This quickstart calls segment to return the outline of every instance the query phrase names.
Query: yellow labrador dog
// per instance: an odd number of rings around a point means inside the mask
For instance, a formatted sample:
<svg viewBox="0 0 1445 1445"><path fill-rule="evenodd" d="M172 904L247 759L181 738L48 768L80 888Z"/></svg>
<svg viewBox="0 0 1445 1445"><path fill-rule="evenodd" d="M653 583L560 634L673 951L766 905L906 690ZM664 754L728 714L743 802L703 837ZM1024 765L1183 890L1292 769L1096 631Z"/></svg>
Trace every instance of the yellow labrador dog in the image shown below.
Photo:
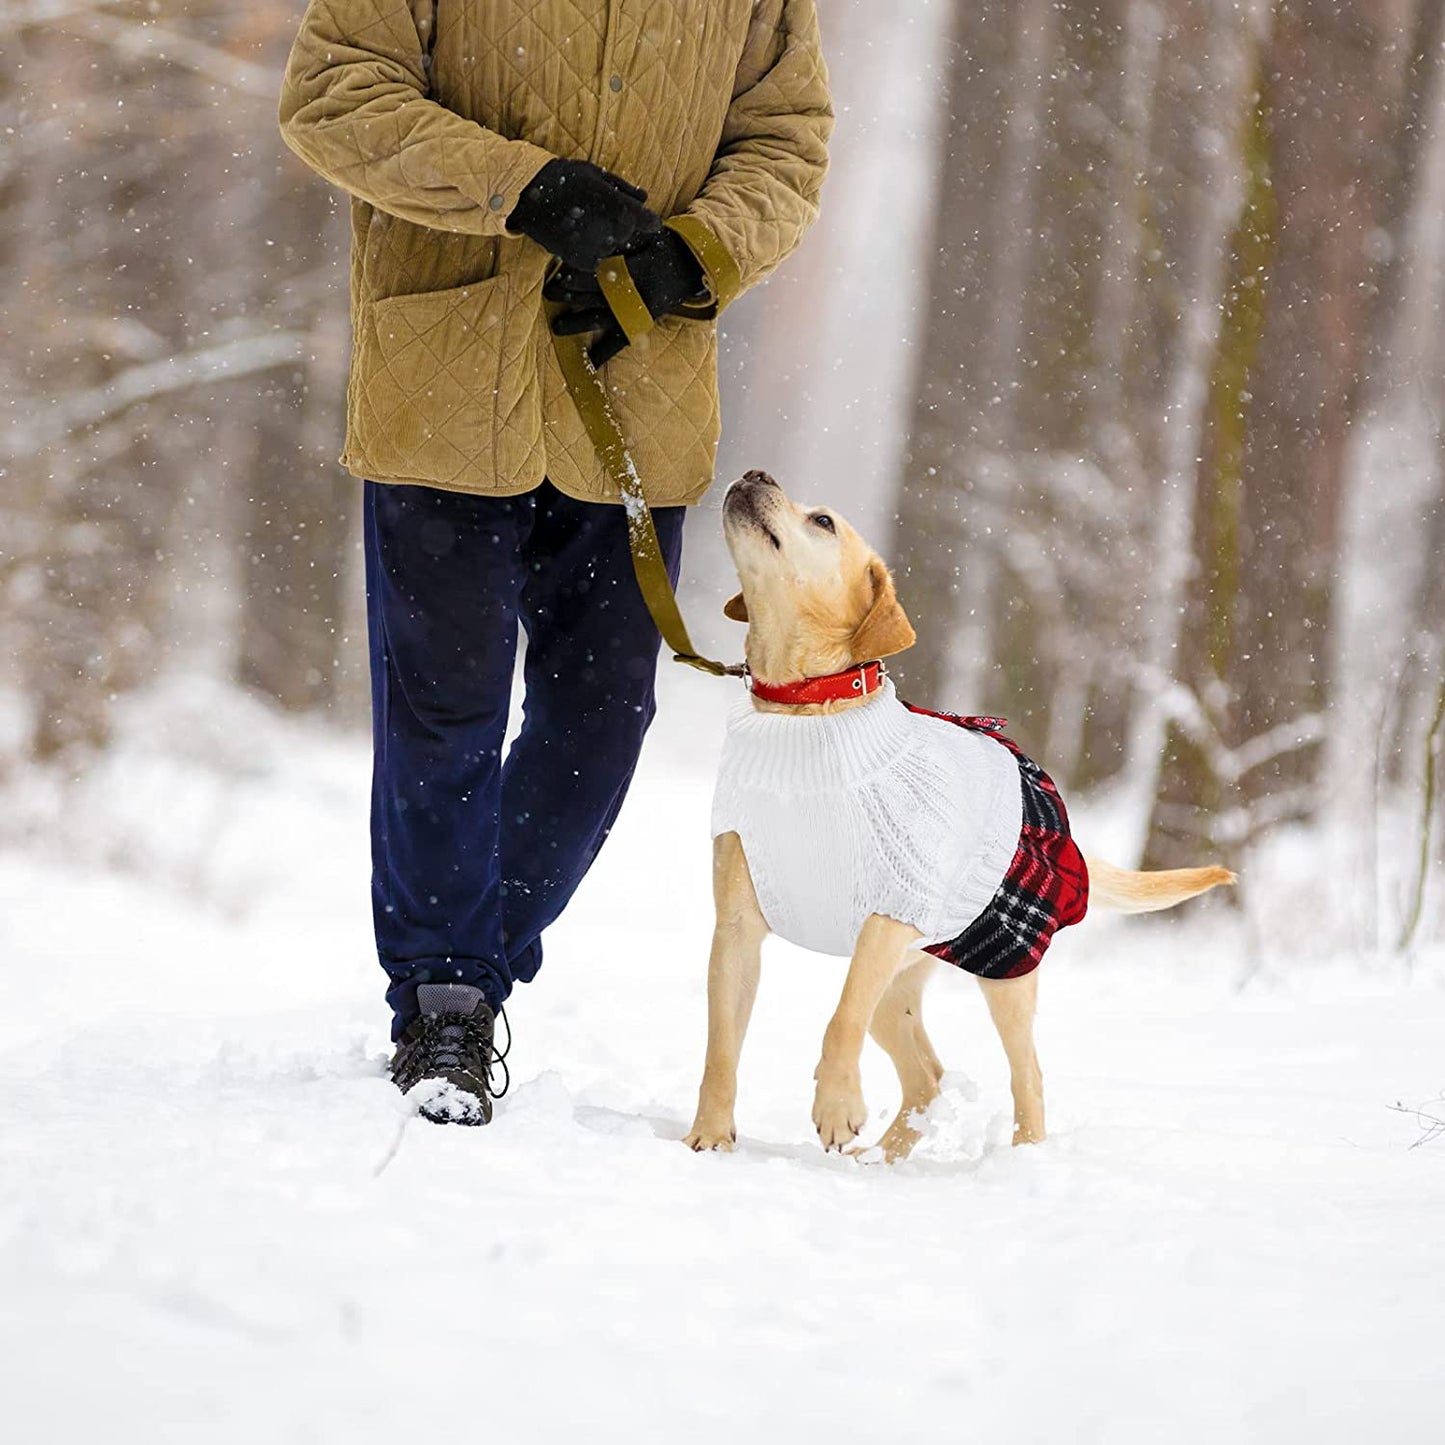
<svg viewBox="0 0 1445 1445"><path fill-rule="evenodd" d="M1042 1080L1033 1040L1038 961L1056 928L1081 919L1089 901L1131 913L1166 908L1234 878L1218 867L1139 873L1084 859L1070 838L1066 813L1051 780L999 732L1000 720L927 713L897 700L880 661L916 640L887 569L853 529L831 509L799 507L766 474L752 471L728 489L723 529L743 587L724 610L748 626L746 649L752 696L731 721L713 806L715 926L709 969L707 1050L696 1118L685 1142L695 1150L732 1148L738 1059L758 983L761 945L768 932L851 959L841 997L823 1038L812 1116L825 1149L844 1149L867 1121L858 1068L865 1034L870 1032L898 1069L903 1105L879 1142L885 1159L904 1158L920 1136L914 1118L937 1096L943 1069L923 1026L921 1002L929 972L940 958L977 974L1010 1066L1017 1145L1045 1138Z"/></svg>

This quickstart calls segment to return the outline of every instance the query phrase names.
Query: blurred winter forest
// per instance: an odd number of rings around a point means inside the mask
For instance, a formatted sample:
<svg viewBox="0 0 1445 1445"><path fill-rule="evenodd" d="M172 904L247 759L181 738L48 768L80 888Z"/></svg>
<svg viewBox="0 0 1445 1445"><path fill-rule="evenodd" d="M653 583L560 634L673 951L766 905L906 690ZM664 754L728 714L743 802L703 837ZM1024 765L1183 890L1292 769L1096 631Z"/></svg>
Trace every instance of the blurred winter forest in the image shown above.
<svg viewBox="0 0 1445 1445"><path fill-rule="evenodd" d="M1266 836L1314 838L1342 929L1362 945L1399 945L1441 928L1445 696L1445 3L1425 0L819 0L839 116L822 219L791 266L726 317L724 479L753 464L852 517L893 563L921 643L896 664L905 696L957 710L998 712L1064 785L1112 801L1121 860L1241 859ZM356 483L337 468L348 345L344 204L282 149L274 119L280 72L301 0L0 0L0 378L5 525L0 551L0 771L79 773L105 749L116 701L176 674L205 675L355 728L365 719ZM727 579L712 509L691 521L686 606L708 645L738 647L715 611Z"/></svg>

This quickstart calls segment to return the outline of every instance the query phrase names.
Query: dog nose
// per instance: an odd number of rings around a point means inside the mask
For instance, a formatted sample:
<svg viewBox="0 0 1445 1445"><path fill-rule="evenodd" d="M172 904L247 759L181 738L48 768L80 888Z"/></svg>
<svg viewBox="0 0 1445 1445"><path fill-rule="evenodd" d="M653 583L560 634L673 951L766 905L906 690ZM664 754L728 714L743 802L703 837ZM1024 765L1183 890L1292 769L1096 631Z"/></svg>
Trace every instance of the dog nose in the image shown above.
<svg viewBox="0 0 1445 1445"><path fill-rule="evenodd" d="M733 498L741 498L752 495L761 488L770 488L781 491L778 483L767 473L759 469L752 469L729 485L724 502Z"/></svg>
<svg viewBox="0 0 1445 1445"><path fill-rule="evenodd" d="M749 469L734 485L740 488L758 486L778 487L778 483L767 473L759 469Z"/></svg>

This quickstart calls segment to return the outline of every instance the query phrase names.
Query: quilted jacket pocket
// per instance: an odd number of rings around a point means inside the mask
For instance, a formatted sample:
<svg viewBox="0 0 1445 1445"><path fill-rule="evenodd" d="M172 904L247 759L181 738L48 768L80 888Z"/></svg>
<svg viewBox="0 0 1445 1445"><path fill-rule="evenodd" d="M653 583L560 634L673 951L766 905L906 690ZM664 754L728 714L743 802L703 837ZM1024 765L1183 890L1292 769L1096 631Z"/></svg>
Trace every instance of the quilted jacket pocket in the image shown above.
<svg viewBox="0 0 1445 1445"><path fill-rule="evenodd" d="M416 479L464 490L504 489L540 441L540 406L535 367L528 359L533 318L516 308L511 278L505 274L475 284L378 300L365 305L357 349L369 352L357 369L365 385L354 401L346 464L377 479Z"/></svg>

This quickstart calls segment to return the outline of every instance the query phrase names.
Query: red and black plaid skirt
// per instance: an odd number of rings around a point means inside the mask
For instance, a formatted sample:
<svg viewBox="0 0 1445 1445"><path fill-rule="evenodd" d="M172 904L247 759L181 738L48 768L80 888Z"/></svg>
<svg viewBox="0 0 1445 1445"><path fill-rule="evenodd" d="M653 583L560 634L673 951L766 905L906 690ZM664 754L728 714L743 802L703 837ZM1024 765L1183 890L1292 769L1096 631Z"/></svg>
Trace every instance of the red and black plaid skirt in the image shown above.
<svg viewBox="0 0 1445 1445"><path fill-rule="evenodd" d="M926 947L924 951L978 976L989 978L1016 978L1036 969L1056 930L1081 921L1087 910L1089 883L1085 860L1071 837L1065 806L1052 779L1002 733L1003 719L987 717L962 717L906 705L912 710L977 732L984 732L1013 752L1019 764L1023 802L1022 825L1018 847L1001 885L983 912L957 938Z"/></svg>

